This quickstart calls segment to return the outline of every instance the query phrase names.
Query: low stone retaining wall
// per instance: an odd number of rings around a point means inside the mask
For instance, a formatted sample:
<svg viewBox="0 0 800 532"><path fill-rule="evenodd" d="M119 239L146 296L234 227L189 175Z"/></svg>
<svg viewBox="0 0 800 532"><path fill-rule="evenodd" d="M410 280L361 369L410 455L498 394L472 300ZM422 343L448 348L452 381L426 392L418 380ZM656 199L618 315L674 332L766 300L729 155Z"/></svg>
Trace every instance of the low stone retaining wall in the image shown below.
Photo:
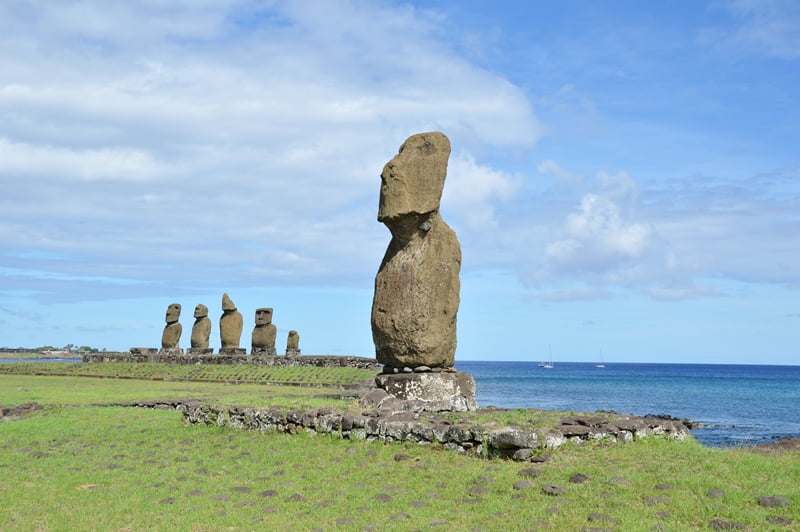
<svg viewBox="0 0 800 532"><path fill-rule="evenodd" d="M353 367L379 371L384 367L374 359L354 356L303 355L298 357L276 356L234 355L209 354L203 355L188 354L159 353L92 353L84 354L82 359L84 363L106 363L110 362L188 364L222 364L226 365L245 364L272 366L284 366Z"/></svg>
<svg viewBox="0 0 800 532"><path fill-rule="evenodd" d="M341 413L328 408L321 408L307 411L287 412L276 409L261 409L245 407L210 405L193 402L158 402L154 403L136 403L128 406L177 409L182 412L185 423L224 426L261 432L294 433L301 431L311 431L341 438L384 442L409 441L425 445L437 445L449 450L479 456L501 456L521 461L532 460L544 450L554 449L568 442L580 443L592 440L602 440L616 443L651 437L660 437L682 441L690 435L690 429L679 420L648 418L620 415L610 419L600 416L572 416L562 419L559 425L545 429L530 429L515 427L489 428L447 421L436 416L425 416L411 412L389 413L366 411L359 414Z"/></svg>

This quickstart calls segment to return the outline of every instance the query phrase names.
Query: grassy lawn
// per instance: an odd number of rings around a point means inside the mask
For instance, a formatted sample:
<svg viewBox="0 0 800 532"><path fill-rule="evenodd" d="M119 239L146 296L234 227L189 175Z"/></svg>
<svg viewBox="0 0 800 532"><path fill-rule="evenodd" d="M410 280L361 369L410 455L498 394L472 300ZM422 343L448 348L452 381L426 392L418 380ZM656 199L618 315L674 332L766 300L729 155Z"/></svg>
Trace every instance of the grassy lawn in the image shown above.
<svg viewBox="0 0 800 532"><path fill-rule="evenodd" d="M796 530L800 521L800 452L766 455L746 449L708 449L696 443L652 439L627 444L566 446L553 453L551 461L541 464L477 459L424 446L357 442L307 434L294 435L262 434L226 428L182 425L179 412L89 405L139 399L195 398L256 406L293 403L300 405L332 404L320 389L278 386L0 375L0 405L9 406L35 400L51 406L23 418L0 423L0 530L370 530L580 530L585 529L650 530L661 524L664 530L708 530L712 522L747 525L751 530ZM767 508L758 504L758 497L766 495L789 499L789 506ZM564 490L551 496L543 488L550 485ZM712 489L723 490L717 497L708 495ZM515 415L540 415L522 411Z"/></svg>

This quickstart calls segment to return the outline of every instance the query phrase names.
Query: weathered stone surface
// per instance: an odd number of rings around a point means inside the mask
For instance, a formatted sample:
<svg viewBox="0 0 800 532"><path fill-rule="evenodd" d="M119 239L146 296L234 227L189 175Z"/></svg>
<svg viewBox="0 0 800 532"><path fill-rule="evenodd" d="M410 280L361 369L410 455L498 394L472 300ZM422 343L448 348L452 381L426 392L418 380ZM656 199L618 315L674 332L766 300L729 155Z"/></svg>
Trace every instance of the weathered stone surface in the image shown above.
<svg viewBox="0 0 800 532"><path fill-rule="evenodd" d="M129 353L109 352L85 353L82 358L83 363L95 363L118 362L141 363L151 362L173 364L205 364L226 365L247 364L273 366L290 366L297 367L304 366L327 367L352 367L377 371L382 367L372 358L349 356L308 355L294 358L288 357L252 356L246 354L244 349L228 349L229 354L212 355L213 349L188 349L185 356L176 356L162 352L154 348L133 348Z"/></svg>
<svg viewBox="0 0 800 532"><path fill-rule="evenodd" d="M277 328L272 322L273 308L258 308L255 312L255 326L252 332L251 341L251 354L262 354L270 356L276 355L276 350L275 346L277 334Z"/></svg>
<svg viewBox="0 0 800 532"><path fill-rule="evenodd" d="M208 316L208 307L202 304L199 304L195 307L194 314L195 321L192 328L191 339L191 348L196 349L208 349L211 329L211 322Z"/></svg>
<svg viewBox="0 0 800 532"><path fill-rule="evenodd" d="M786 506L790 504L790 500L786 498L782 497L770 496L759 496L758 501L759 505L765 507L779 507Z"/></svg>
<svg viewBox="0 0 800 532"><path fill-rule="evenodd" d="M381 189L378 219L389 228L392 238L376 277L372 313L372 329L377 361L396 368L425 366L434 367L453 367L456 344L456 317L459 304L461 250L455 234L439 215L439 205L446 175L450 144L446 136L438 132L416 134L408 138L394 158L386 164L381 174Z"/></svg>
<svg viewBox="0 0 800 532"><path fill-rule="evenodd" d="M179 348L179 342L182 331L182 327L179 321L181 309L181 305L177 303L173 303L168 306L165 317L166 325L163 331L161 343L163 349Z"/></svg>
<svg viewBox="0 0 800 532"><path fill-rule="evenodd" d="M300 338L299 333L295 330L290 330L287 337L286 356L295 357L301 355L301 351L299 345Z"/></svg>
<svg viewBox="0 0 800 532"><path fill-rule="evenodd" d="M223 313L220 319L220 326L221 348L226 348L235 349L239 348L239 344L243 327L243 319L241 313L237 310L235 305L226 292L222 298L222 307Z"/></svg>
<svg viewBox="0 0 800 532"><path fill-rule="evenodd" d="M415 373L381 374L376 377L377 388L384 391L386 395L377 392L362 399L362 405L366 407L376 407L382 410L403 411L466 411L478 409L475 397L475 381L471 375L461 372L441 372L437 373ZM379 403L371 403L370 399L378 399Z"/></svg>

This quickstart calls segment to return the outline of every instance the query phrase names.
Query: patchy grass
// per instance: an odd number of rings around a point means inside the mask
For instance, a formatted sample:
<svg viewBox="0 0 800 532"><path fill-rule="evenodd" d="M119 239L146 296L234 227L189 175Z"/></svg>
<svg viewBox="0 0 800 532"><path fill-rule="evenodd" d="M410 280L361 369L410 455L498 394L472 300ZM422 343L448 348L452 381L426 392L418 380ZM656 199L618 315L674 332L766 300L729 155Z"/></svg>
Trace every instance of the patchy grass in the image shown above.
<svg viewBox="0 0 800 532"><path fill-rule="evenodd" d="M326 406L348 409L356 405L355 399L340 398L329 388L306 388L291 386L269 386L261 384L203 383L195 382L99 379L75 377L12 375L0 375L0 405L11 406L31 402L37 402L44 405L64 405L68 406L127 403L137 401L199 400L212 404L243 405L257 407L280 406L295 409L302 409Z"/></svg>
<svg viewBox="0 0 800 532"><path fill-rule="evenodd" d="M697 443L653 439L624 444L567 445L552 453L551 461L541 464L479 459L416 444L381 444L303 433L292 436L204 426L182 426L180 414L174 411L90 406L94 403L186 398L241 405L352 408L355 401L325 397L330 390L284 386L0 375L0 406L36 401L50 406L27 417L0 423L0 478L4 495L0 500L0 530L165 530L271 529L288 530L362 530L377 527L382 530L579 530L584 529L649 530L660 524L667 530L706 530L714 520L755 530L796 530L800 521L800 451L766 454L746 449L710 449ZM568 416L569 412L517 410L475 413L481 423L536 423ZM790 505L768 509L758 504L758 497L766 495L786 498Z"/></svg>
<svg viewBox="0 0 800 532"><path fill-rule="evenodd" d="M744 450L707 449L695 443L648 440L625 445L566 447L531 473L531 464L478 459L415 445L352 442L325 436L262 434L215 427L182 426L178 412L111 407L86 407L67 409L50 408L24 419L0 424L0 467L5 493L0 502L0 529L7 530L125 529L240 530L256 528L290 530L330 529L361 530L371 525L387 530L469 530L478 527L488 530L524 530L548 527L555 530L575 530L595 526L627 530L648 530L659 523L673 530L707 529L713 518L743 524L755 530L770 530L769 518L800 519L800 465L797 454L766 456ZM757 505L761 494L790 498L789 507L769 509ZM562 495L546 495L544 485L563 487ZM589 478L580 484L569 481L576 472ZM720 498L708 497L712 487L725 491ZM531 486L523 487L518 481L530 479Z"/></svg>
<svg viewBox="0 0 800 532"><path fill-rule="evenodd" d="M121 378L148 380L172 380L206 382L222 382L280 384L293 384L315 386L344 386L353 385L375 376L376 371L347 367L324 368L312 366L290 367L243 364L238 365L192 364L180 365L174 364L112 362L87 364L81 363L10 363L0 365L0 375L39 375Z"/></svg>

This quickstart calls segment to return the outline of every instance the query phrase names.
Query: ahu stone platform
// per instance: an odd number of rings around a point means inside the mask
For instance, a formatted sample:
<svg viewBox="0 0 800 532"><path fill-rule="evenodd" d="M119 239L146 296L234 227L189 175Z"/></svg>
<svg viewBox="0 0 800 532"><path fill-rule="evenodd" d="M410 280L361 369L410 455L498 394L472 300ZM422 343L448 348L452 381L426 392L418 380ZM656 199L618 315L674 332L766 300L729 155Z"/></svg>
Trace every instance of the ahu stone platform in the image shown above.
<svg viewBox="0 0 800 532"><path fill-rule="evenodd" d="M364 369L372 369L379 371L383 366L374 359L354 356L309 355L297 356L266 356L239 354L211 354L211 350L189 349L186 354L166 350L148 349L134 349L129 353L85 353L82 359L84 363L110 363L117 362L140 363L193 364L232 365L240 364L299 367L304 366L329 367L354 367Z"/></svg>
<svg viewBox="0 0 800 532"><path fill-rule="evenodd" d="M461 422L451 414L446 416L438 414L386 411L367 409L355 412L343 412L328 408L292 411L276 408L259 408L236 406L210 405L195 401L158 401L120 404L114 405L177 410L182 412L184 423L228 427L262 433L285 433L314 432L338 438L385 442L414 442L474 456L507 458L519 461L541 461L546 457L542 453L569 443L578 444L599 440L611 443L621 443L647 438L662 438L682 441L691 437L689 427L681 420L602 413L566 416L551 426L541 427L499 426L493 423L473 422L466 416ZM502 415L503 409L490 408L477 411L483 419ZM536 417L536 411L531 410L532 417Z"/></svg>

